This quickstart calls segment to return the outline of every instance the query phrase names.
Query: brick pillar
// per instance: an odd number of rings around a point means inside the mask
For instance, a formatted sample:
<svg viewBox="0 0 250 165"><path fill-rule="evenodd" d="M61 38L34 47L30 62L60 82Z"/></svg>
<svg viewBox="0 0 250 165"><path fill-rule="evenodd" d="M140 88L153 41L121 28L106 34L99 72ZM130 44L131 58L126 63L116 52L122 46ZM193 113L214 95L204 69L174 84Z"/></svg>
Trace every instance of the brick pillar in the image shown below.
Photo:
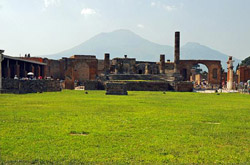
<svg viewBox="0 0 250 165"><path fill-rule="evenodd" d="M110 54L109 53L105 53L104 62L104 70L105 74L109 74L110 70L109 71L110 67Z"/></svg>
<svg viewBox="0 0 250 165"><path fill-rule="evenodd" d="M165 56L166 55L162 54L160 56L160 74L165 74Z"/></svg>
<svg viewBox="0 0 250 165"><path fill-rule="evenodd" d="M174 72L179 72L178 65L179 65L180 55L180 32L175 32L175 49L174 54L175 52L174 57Z"/></svg>

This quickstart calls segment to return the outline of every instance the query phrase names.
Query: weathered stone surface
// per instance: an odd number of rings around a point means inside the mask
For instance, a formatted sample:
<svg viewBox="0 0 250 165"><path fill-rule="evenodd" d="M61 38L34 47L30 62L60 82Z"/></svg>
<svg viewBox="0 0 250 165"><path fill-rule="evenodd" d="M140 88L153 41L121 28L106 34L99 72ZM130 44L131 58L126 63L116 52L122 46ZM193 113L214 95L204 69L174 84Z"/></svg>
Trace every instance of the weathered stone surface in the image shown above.
<svg viewBox="0 0 250 165"><path fill-rule="evenodd" d="M112 80L160 80L162 77L159 75L146 75L134 74L130 75L122 74L115 74L117 75L113 74L115 75L109 75L109 79Z"/></svg>
<svg viewBox="0 0 250 165"><path fill-rule="evenodd" d="M127 90L130 91L169 91L174 89L171 87L169 82L159 82L155 81L153 82L141 81L135 82L137 81L129 81L131 82L126 82Z"/></svg>
<svg viewBox="0 0 250 165"><path fill-rule="evenodd" d="M182 81L180 82L175 82L174 85L173 85L176 92L192 92L193 90L193 84L194 83L190 82L185 81L187 82L183 81Z"/></svg>
<svg viewBox="0 0 250 165"><path fill-rule="evenodd" d="M217 84L217 85L221 84L221 62L217 60L179 60L179 65L178 67L182 76L184 81L188 81L190 80L190 76L192 75L191 71L193 66L197 65L198 64L204 64L208 69L208 83L211 84Z"/></svg>
<svg viewBox="0 0 250 165"><path fill-rule="evenodd" d="M83 85L85 88L85 90L104 90L105 89L104 84L100 81L85 81L84 80Z"/></svg>
<svg viewBox="0 0 250 165"><path fill-rule="evenodd" d="M129 94L127 92L127 88L125 83L115 83L109 82L111 83L106 83L106 95L125 95Z"/></svg>
<svg viewBox="0 0 250 165"><path fill-rule="evenodd" d="M3 79L3 88L5 93L9 93L22 94L28 93L47 92L52 92L61 91L60 82L61 81L55 80L21 80L7 79Z"/></svg>

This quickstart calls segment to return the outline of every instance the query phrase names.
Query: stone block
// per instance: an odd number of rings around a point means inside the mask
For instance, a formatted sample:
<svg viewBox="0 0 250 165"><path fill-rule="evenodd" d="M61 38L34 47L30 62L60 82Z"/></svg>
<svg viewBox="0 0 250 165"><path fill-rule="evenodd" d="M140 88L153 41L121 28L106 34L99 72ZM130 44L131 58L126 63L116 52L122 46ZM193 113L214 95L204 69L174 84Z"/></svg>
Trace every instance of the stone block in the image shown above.
<svg viewBox="0 0 250 165"><path fill-rule="evenodd" d="M126 84L124 83L114 83L110 82L112 83L107 83L106 86L106 95L128 95L127 90Z"/></svg>

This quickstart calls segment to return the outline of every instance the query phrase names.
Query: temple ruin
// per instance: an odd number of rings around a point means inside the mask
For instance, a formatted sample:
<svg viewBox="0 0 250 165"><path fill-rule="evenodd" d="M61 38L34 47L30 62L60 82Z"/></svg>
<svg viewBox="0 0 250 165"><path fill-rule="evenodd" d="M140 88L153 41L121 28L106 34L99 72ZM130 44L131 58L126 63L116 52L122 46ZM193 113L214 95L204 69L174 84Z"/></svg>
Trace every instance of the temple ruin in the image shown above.
<svg viewBox="0 0 250 165"><path fill-rule="evenodd" d="M13 79L15 75L21 78L26 76L28 72L33 72L35 77L49 77L58 80L63 80L63 87L67 89L74 89L76 85L82 85L88 87L91 89L104 89L106 83L110 83L113 81L121 81L127 83L127 90L134 90L141 89L141 85L146 90L162 90L163 85L165 90L182 91L192 91L193 85L189 78L192 77L192 66L200 63L206 65L208 69L208 83L219 87L221 83L221 62L216 60L182 60L180 57L180 32L175 32L174 62L166 61L164 53L159 55L159 62L143 61L138 61L134 58L131 58L126 55L121 58L116 58L110 59L110 53L104 53L104 59L98 59L93 55L74 55L68 58L63 58L58 60L54 60L46 58L25 56L26 57L12 57L3 55L2 67L2 71L1 71L3 79ZM132 80L139 80L142 82L130 81Z"/></svg>

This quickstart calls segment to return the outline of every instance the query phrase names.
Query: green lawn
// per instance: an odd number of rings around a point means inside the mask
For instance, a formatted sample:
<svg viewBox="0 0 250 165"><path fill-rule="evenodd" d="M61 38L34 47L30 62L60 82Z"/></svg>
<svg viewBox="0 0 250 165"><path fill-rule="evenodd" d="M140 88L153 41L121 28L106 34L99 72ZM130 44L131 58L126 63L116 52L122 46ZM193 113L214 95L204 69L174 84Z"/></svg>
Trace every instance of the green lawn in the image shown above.
<svg viewBox="0 0 250 165"><path fill-rule="evenodd" d="M89 91L87 95L82 91L65 91L57 93L29 94L23 95L0 94L0 162L13 164L34 163L61 163L65 164L72 163L191 163L250 163L250 95L236 94L209 94L168 92L164 94L160 92L129 92L129 96L106 96L104 91ZM75 135L70 133L80 133Z"/></svg>

